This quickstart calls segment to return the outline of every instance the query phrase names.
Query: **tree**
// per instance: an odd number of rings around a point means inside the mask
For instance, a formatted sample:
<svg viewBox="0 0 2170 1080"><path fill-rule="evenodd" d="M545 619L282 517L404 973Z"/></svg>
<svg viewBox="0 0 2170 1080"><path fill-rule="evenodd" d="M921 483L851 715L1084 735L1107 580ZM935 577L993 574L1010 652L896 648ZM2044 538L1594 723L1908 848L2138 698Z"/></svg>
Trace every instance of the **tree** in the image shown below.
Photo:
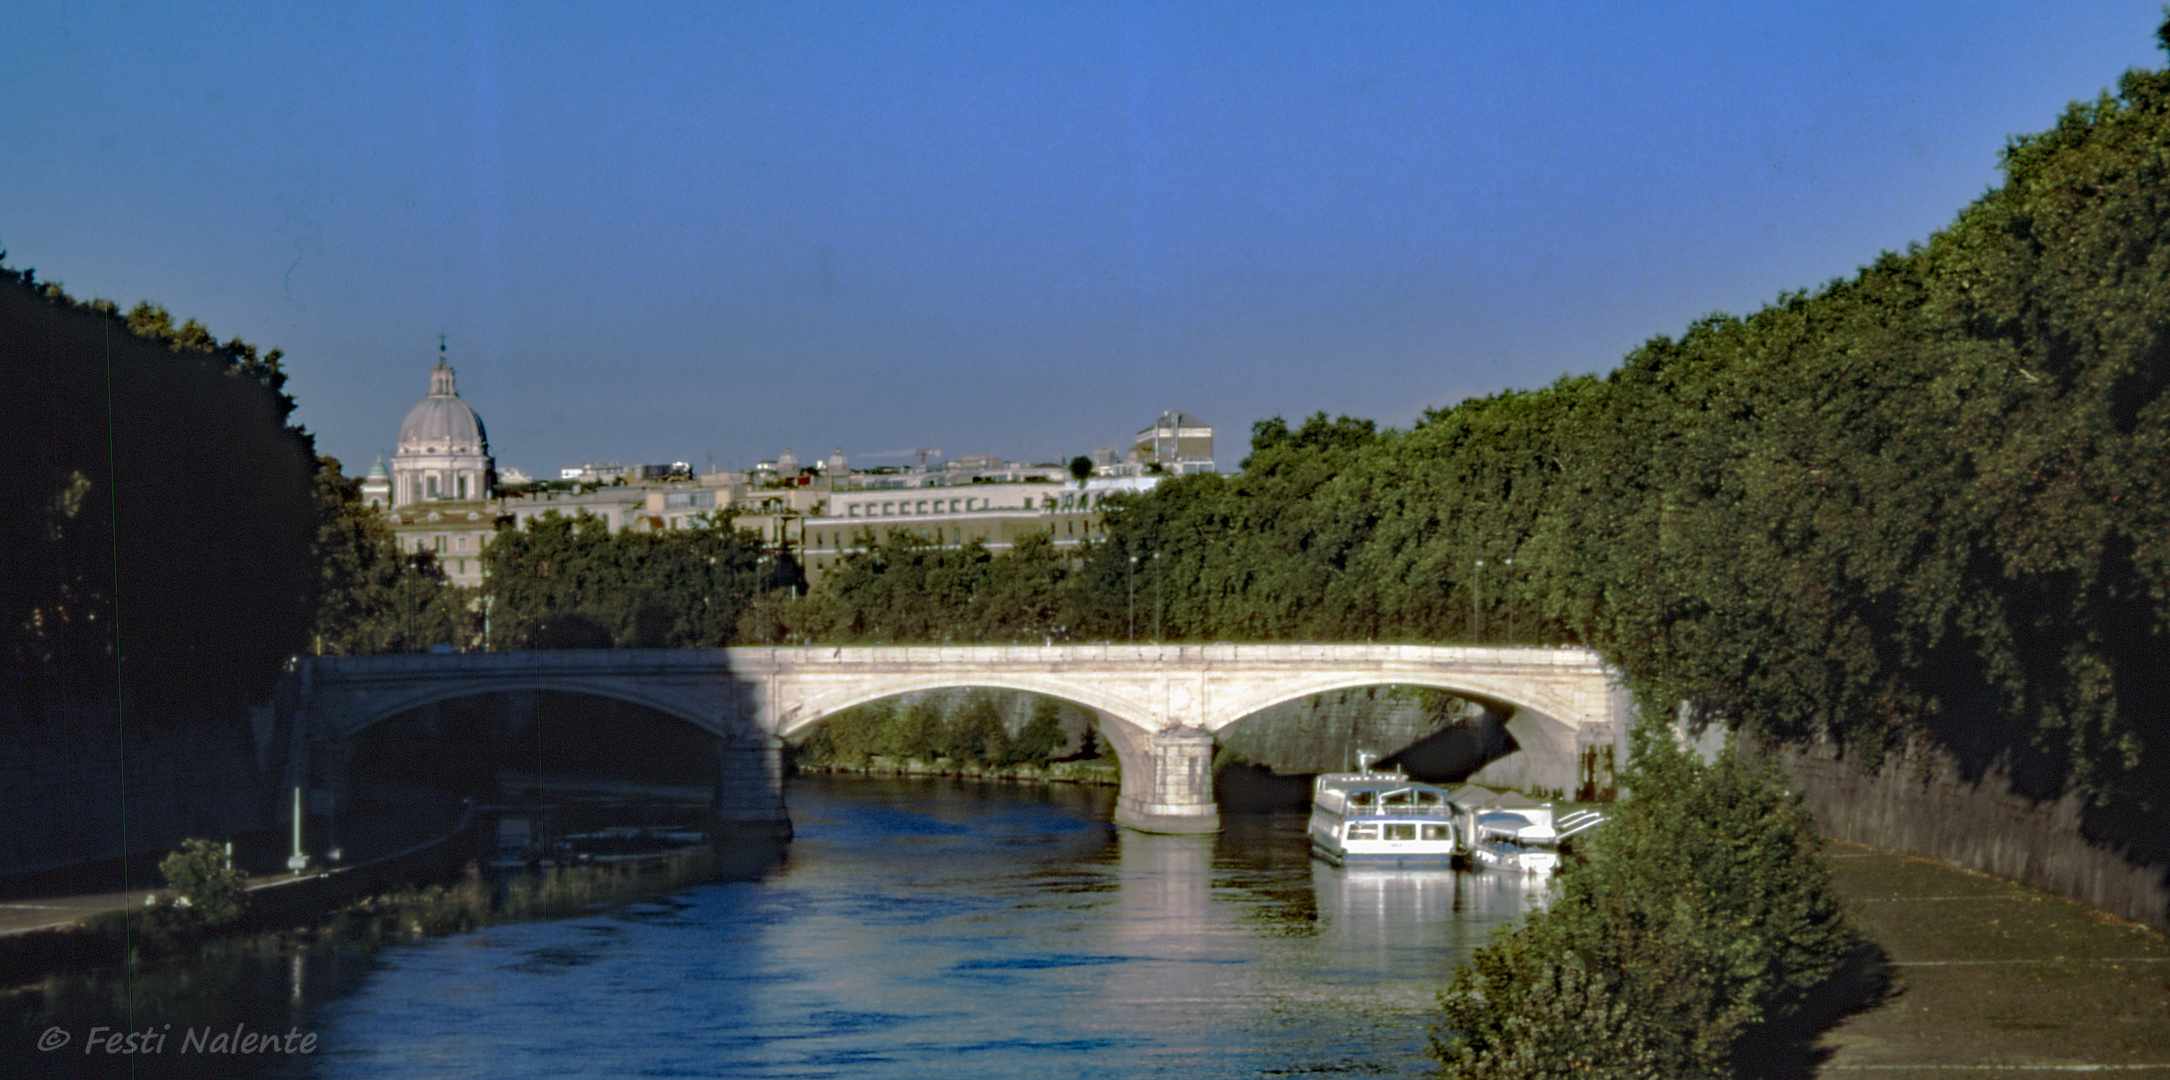
<svg viewBox="0 0 2170 1080"><path fill-rule="evenodd" d="M226 711L267 694L286 660L306 649L318 576L311 548L316 522L311 487L314 459L308 434L286 423L292 408L276 352L261 356L243 341L218 342L193 321L176 330L162 310L139 305L140 318L123 320L109 301L78 304L55 284L37 285L32 274L0 268L0 358L9 374L9 392L0 398L0 546L17 572L0 576L0 639L19 678L14 699L33 714L58 697L76 695L127 702L145 716ZM186 493L188 514L174 513L175 493Z"/></svg>
<svg viewBox="0 0 2170 1080"><path fill-rule="evenodd" d="M527 520L524 528L502 525L482 555L494 633L509 643L535 640L547 625L563 630L576 617L601 630L603 643L642 647L722 646L742 634L741 622L759 598L774 595L780 583L787 594L796 566L781 556L764 557L758 537L737 528L729 516L703 518L694 529L611 533L601 519L585 513L574 518L548 513Z"/></svg>
<svg viewBox="0 0 2170 1080"><path fill-rule="evenodd" d="M1067 742L1067 734L1062 725L1059 702L1051 698L1036 697L1030 717L1010 743L1010 752L1016 762L1046 765Z"/></svg>
<svg viewBox="0 0 2170 1080"><path fill-rule="evenodd" d="M361 501L357 481L344 476L339 460L320 456L315 486L318 520L314 552L320 574L312 644L316 652L330 656L391 651L401 636L397 615L402 580L407 571L395 539L382 515Z"/></svg>
<svg viewBox="0 0 2170 1080"><path fill-rule="evenodd" d="M1588 840L1588 862L1565 873L1552 905L1477 953L1455 973L1433 1033L1433 1050L1448 1077L1524 1078L1566 1076L1669 1078L1726 1076L1736 1043L1754 1024L1789 1014L1861 944L1834 891L1815 825L1798 797L1783 790L1772 770L1749 765L1728 752L1707 765L1679 747L1661 724L1637 727L1626 781L1634 793Z"/></svg>
<svg viewBox="0 0 2170 1080"><path fill-rule="evenodd" d="M176 895L175 904L189 919L207 927L222 925L238 918L247 907L246 875L232 865L224 846L206 839L189 839L160 862L160 871L167 885Z"/></svg>

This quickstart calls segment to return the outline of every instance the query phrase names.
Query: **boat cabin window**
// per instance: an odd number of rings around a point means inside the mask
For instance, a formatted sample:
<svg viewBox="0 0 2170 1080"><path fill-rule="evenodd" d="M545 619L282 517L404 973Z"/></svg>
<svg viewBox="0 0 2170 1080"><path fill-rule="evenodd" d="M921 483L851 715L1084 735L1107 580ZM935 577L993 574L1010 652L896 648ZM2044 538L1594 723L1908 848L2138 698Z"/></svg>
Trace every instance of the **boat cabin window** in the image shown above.
<svg viewBox="0 0 2170 1080"><path fill-rule="evenodd" d="M1383 826L1384 832L1384 839L1392 841L1411 841L1416 839L1416 824L1389 823Z"/></svg>
<svg viewBox="0 0 2170 1080"><path fill-rule="evenodd" d="M1351 806L1371 806L1374 802L1375 793L1371 791L1354 791L1349 794L1348 799Z"/></svg>
<svg viewBox="0 0 2170 1080"><path fill-rule="evenodd" d="M1421 826L1423 839L1429 841L1441 841L1449 839L1449 827L1442 824L1425 824Z"/></svg>
<svg viewBox="0 0 2170 1080"><path fill-rule="evenodd" d="M1353 841L1358 840L1374 840L1378 838L1378 826L1370 824L1351 824L1346 827L1346 839Z"/></svg>

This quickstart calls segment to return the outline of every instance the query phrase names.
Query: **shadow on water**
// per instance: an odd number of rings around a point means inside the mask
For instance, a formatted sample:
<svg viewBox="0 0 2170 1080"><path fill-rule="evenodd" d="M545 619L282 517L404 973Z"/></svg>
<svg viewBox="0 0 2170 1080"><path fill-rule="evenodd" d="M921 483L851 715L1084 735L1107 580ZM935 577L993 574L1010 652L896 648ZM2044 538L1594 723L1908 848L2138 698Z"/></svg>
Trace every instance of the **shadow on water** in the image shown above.
<svg viewBox="0 0 2170 1080"><path fill-rule="evenodd" d="M284 1075L319 1051L311 1008L354 991L376 970L384 947L518 919L506 902L509 891L539 879L514 877L493 891L471 871L465 881L393 890L285 929L209 938L180 956L121 965L69 968L0 996L0 1076L221 1078ZM633 920L659 921L660 892L702 885L758 882L783 867L788 845L772 840L717 843L698 856L638 871L569 877L562 904L533 907L525 915L542 919L603 910L631 910Z"/></svg>

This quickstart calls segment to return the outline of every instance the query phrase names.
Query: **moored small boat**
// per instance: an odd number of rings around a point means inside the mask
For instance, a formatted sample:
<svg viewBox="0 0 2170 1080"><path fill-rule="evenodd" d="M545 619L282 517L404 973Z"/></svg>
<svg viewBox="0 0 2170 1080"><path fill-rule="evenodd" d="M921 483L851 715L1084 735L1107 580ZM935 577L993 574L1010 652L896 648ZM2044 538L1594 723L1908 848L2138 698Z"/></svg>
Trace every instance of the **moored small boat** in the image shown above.
<svg viewBox="0 0 2170 1080"><path fill-rule="evenodd" d="M1474 838L1468 851L1471 863L1482 868L1531 874L1549 873L1559 865L1557 835L1550 822L1550 807L1542 807L1540 815L1527 811L1494 811L1475 814Z"/></svg>
<svg viewBox="0 0 2170 1080"><path fill-rule="evenodd" d="M1557 819L1551 803L1540 804L1513 793L1486 794L1480 789L1466 789L1460 793L1461 831L1466 838L1468 859L1472 867L1530 874L1548 874L1559 867L1561 840L1601 823L1605 819L1594 811L1582 810Z"/></svg>

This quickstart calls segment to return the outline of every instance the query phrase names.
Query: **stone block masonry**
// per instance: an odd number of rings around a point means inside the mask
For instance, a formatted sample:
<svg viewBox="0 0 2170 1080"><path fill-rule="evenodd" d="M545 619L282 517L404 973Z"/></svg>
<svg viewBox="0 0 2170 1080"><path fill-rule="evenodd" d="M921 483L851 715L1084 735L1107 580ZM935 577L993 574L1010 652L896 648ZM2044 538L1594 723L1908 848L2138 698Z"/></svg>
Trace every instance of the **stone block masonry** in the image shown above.
<svg viewBox="0 0 2170 1080"><path fill-rule="evenodd" d="M1889 756L1874 773L1830 743L1806 747L1761 745L1751 737L1742 737L1742 752L1773 758L1802 793L1825 836L1920 857L2037 888L2159 930L2170 930L2170 867L2148 864L2119 849L2090 840L2083 832L2084 801L2073 795L2040 802L2011 791L2004 775L1996 770L1969 781L1950 754L1927 748Z"/></svg>

